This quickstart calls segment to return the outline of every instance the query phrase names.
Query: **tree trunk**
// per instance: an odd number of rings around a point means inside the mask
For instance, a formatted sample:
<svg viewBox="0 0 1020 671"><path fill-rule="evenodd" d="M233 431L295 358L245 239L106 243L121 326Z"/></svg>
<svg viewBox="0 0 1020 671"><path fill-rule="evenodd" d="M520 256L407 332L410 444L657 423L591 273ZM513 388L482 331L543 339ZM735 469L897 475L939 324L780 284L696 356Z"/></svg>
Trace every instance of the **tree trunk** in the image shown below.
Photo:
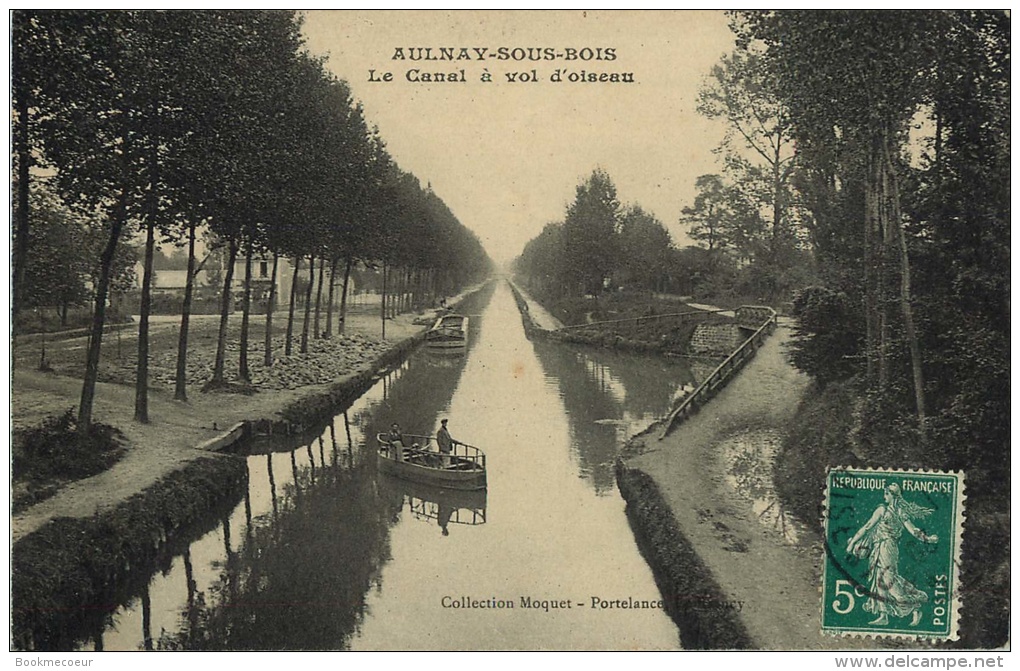
<svg viewBox="0 0 1020 671"><path fill-rule="evenodd" d="M782 136L780 132L777 137L773 166L773 218L769 256L769 272L766 277L767 287L770 301L775 301L777 292L779 268L779 251L783 209L783 180L781 174L781 158Z"/></svg>
<svg viewBox="0 0 1020 671"><path fill-rule="evenodd" d="M288 320L287 324L285 344L285 355L289 356L292 352L292 346L293 330L295 311L295 305L297 294L297 281L299 278L299 273L301 257L297 255L295 258L289 302Z"/></svg>
<svg viewBox="0 0 1020 671"><path fill-rule="evenodd" d="M239 379L250 384L250 374L248 362L248 353L251 297L251 283L253 252L253 245L250 240L247 246L245 261L245 274L242 301L242 318L240 336L239 367L238 371Z"/></svg>
<svg viewBox="0 0 1020 671"><path fill-rule="evenodd" d="M325 323L326 327L324 337L329 340L332 336L333 325L332 322L334 302L335 286L335 271L340 257L336 256L331 261L329 277L330 275Z"/></svg>
<svg viewBox="0 0 1020 671"><path fill-rule="evenodd" d="M232 302L231 289L234 272L234 267L238 251L238 242L231 238L228 248L228 256L225 273L221 303L220 319L212 383L221 385L224 381L225 352L229 315L232 310Z"/></svg>
<svg viewBox="0 0 1020 671"><path fill-rule="evenodd" d="M113 261L119 239L127 220L127 207L128 187L126 183L122 188L114 213L109 236L100 258L100 271L95 293L95 300L82 389L77 420L79 434L86 435L91 425L93 407L101 350L101 344L105 320L106 304Z"/></svg>
<svg viewBox="0 0 1020 671"><path fill-rule="evenodd" d="M19 49L14 49L12 54L15 59L14 73L17 116L14 129L18 168L17 206L17 219L14 239L13 297L11 309L12 341L12 352L17 331L17 318L24 299L24 287L29 245L29 229L30 225L29 198L31 154L29 136L29 88L17 56ZM10 360L13 372L15 358L12 353Z"/></svg>
<svg viewBox="0 0 1020 671"><path fill-rule="evenodd" d="M403 298L404 298L401 312L406 312L410 311L412 303L412 269L408 269L404 272L403 279Z"/></svg>
<svg viewBox="0 0 1020 671"><path fill-rule="evenodd" d="M316 340L321 338L320 323L321 305L321 301L323 289L325 262L325 256L319 258L319 271L316 295L314 318L313 336Z"/></svg>
<svg viewBox="0 0 1020 671"><path fill-rule="evenodd" d="M154 202L155 188L152 184L146 198L146 237L141 292L138 337L138 356L136 364L136 375L134 420L143 423L148 423L148 406L147 402L148 380L149 321L151 307L151 287L153 276L153 267L156 206Z"/></svg>
<svg viewBox="0 0 1020 671"><path fill-rule="evenodd" d="M277 290L276 284L278 271L279 254L274 253L270 284L270 293L268 299L265 327L264 358L264 364L267 368L271 366L273 362L272 341L272 333L273 315L276 306Z"/></svg>
<svg viewBox="0 0 1020 671"><path fill-rule="evenodd" d="M339 312L338 325L338 333L344 333L345 329L346 315L348 295L348 285L353 263L353 258L348 256L345 261L345 267Z"/></svg>
<svg viewBox="0 0 1020 671"><path fill-rule="evenodd" d="M386 336L386 321L387 317L386 310L386 303L387 279L386 264L384 260L382 267L382 284L381 307L381 315L382 319L381 326L381 336L384 340Z"/></svg>
<svg viewBox="0 0 1020 671"><path fill-rule="evenodd" d="M183 303L179 336L177 364L175 384L175 400L186 401L188 335L193 296L195 275L195 257L196 225L193 220L189 225L188 240L188 262L185 291Z"/></svg>
<svg viewBox="0 0 1020 671"><path fill-rule="evenodd" d="M876 246L878 242L876 233L879 229L878 196L875 180L875 153L871 152L868 157L867 176L865 183L864 260L866 347L866 364L868 383L875 384L879 378L878 357L880 332L878 279Z"/></svg>
<svg viewBox="0 0 1020 671"><path fill-rule="evenodd" d="M910 268L908 250L903 226L897 178L887 136L884 145L884 161L889 180L890 191L889 198L892 222L896 229L899 249L900 273L900 300L905 330L910 352L915 400L919 430L922 441L926 440L926 403L922 359L911 303Z"/></svg>
<svg viewBox="0 0 1020 671"><path fill-rule="evenodd" d="M308 284L305 299L303 328L302 332L300 352L303 354L308 352L308 346L312 299L312 294L315 281L315 256L311 254L310 261Z"/></svg>

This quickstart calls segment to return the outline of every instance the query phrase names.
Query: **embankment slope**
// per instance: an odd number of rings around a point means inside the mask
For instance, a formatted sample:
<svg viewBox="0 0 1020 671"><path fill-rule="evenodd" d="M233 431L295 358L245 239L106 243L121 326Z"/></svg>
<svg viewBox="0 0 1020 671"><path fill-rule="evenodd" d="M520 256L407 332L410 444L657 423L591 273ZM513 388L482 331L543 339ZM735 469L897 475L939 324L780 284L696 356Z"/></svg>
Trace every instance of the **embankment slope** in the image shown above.
<svg viewBox="0 0 1020 671"><path fill-rule="evenodd" d="M726 482L726 467L719 446L735 433L764 431L785 432L810 381L787 362L783 350L790 331L781 325L743 370L711 402L660 442L657 430L634 440L622 460L621 469L641 471L651 477L676 521L676 526L722 593L723 603L748 634L750 647L758 649L803 650L869 647L865 642L822 635L820 631L820 571L822 554L821 539L806 531L795 544L759 521L750 503ZM734 647L727 640L712 640L710 631L698 644L713 648ZM652 567L659 573L671 567Z"/></svg>

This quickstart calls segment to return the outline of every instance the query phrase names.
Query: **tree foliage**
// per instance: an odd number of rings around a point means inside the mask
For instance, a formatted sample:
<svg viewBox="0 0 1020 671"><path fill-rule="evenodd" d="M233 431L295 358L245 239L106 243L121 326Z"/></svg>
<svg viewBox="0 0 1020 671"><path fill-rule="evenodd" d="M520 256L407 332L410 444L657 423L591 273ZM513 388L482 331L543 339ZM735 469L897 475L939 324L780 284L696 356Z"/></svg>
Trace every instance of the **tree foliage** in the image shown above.
<svg viewBox="0 0 1020 671"><path fill-rule="evenodd" d="M255 254L323 259L331 269L342 259L372 264L381 259L400 267L405 309L482 277L490 268L483 247L436 195L395 166L377 132L370 128L346 83L328 71L323 60L307 53L302 42L300 16L294 11L16 11L14 16L16 159L25 189L19 192L19 202L28 198L28 164L39 160L52 168L56 204L39 209L38 230L30 234L33 209L17 207L15 304L61 300L59 296L23 296L24 276L57 272L43 265L65 253L58 247L81 236L101 241L77 256L94 271L91 285L94 317L78 426L89 424L108 295L118 278L117 257L137 225L146 235L146 268L151 270L155 234L189 245L187 267L195 273L194 241L204 230L228 252L227 264L221 260L221 335L215 377L225 379L224 353L235 259L251 260ZM145 422L147 338L144 317L140 327L137 416ZM244 272L240 378L245 376L251 274ZM179 371L185 370L188 308L182 315ZM143 273L143 315L152 271ZM32 235L39 243L36 258L26 251Z"/></svg>
<svg viewBox="0 0 1020 671"><path fill-rule="evenodd" d="M534 290L548 297L557 298L599 294L607 287L624 287L666 291L673 275L674 248L668 232L659 220L639 205L621 206L615 186L607 173L597 169L576 188L575 199L567 208L564 221L547 224L539 236L529 241L514 265L515 271Z"/></svg>
<svg viewBox="0 0 1020 671"><path fill-rule="evenodd" d="M788 111L797 148L796 187L812 216L810 236L825 286L804 291L795 303L800 321L792 361L822 382L851 377L860 402L854 432L873 460L893 454L927 468L966 469L969 489L987 510L1003 510L1003 499L992 493L1008 490L1009 422L1009 70L1010 18L1002 11L953 10L949 11L795 11L734 13L734 26L743 45L760 50L776 94ZM969 648L1002 645L1006 631L996 622L1009 606L975 590L981 608L972 609L963 634ZM996 542L994 518L982 517L974 533L983 553ZM964 552L965 568L983 560L982 570L995 566L994 555ZM989 572L986 594L993 594L996 577Z"/></svg>

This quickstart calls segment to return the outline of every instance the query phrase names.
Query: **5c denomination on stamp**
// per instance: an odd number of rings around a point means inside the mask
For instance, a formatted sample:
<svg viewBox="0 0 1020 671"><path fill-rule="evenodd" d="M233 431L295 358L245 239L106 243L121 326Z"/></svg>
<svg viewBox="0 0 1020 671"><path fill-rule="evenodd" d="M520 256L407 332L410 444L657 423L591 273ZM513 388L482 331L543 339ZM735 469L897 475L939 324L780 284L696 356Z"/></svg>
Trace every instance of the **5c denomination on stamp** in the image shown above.
<svg viewBox="0 0 1020 671"><path fill-rule="evenodd" d="M951 640L956 638L960 604L958 571L964 514L963 473L951 472L831 468L827 476L825 499L825 560L822 579L822 630L828 633Z"/></svg>

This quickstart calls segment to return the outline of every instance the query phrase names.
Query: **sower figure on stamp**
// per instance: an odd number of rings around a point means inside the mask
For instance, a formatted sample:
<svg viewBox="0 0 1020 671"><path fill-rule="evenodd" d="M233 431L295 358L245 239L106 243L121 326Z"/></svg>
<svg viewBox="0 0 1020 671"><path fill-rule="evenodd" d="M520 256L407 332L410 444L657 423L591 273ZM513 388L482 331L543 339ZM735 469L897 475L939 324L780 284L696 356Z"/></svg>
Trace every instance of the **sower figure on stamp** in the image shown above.
<svg viewBox="0 0 1020 671"><path fill-rule="evenodd" d="M437 441L442 457L442 463L444 468L450 467L450 456L453 446L456 442L452 438L447 428L448 419L441 419L441 427L437 433Z"/></svg>
<svg viewBox="0 0 1020 671"><path fill-rule="evenodd" d="M858 530L848 543L846 552L858 557L869 556L869 597L863 607L865 611L879 616L869 624L878 625L889 624L889 614L899 617L913 616L909 626L917 626L922 616L920 607L928 601L928 595L916 587L899 574L899 540L904 529L921 542L934 544L938 542L938 535L927 535L915 526L912 520L927 518L933 510L904 500L899 485L894 483L887 486L884 493L884 504L878 506L867 523Z"/></svg>

